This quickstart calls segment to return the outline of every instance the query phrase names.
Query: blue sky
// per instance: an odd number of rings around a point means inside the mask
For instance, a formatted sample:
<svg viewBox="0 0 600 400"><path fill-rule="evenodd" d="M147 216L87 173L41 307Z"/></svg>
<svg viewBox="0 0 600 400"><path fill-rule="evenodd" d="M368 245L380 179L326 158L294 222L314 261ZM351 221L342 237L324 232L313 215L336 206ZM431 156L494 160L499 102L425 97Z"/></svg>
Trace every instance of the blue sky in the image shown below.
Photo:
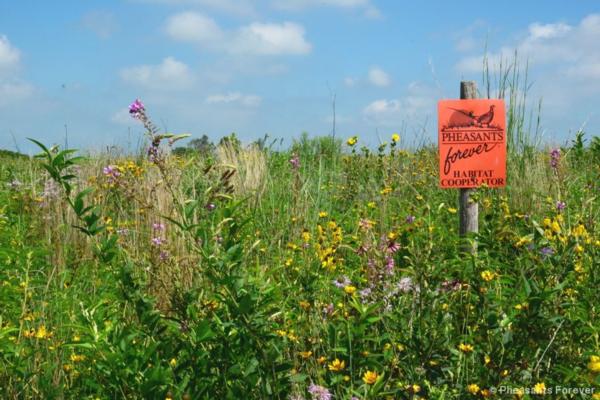
<svg viewBox="0 0 600 400"><path fill-rule="evenodd" d="M162 128L177 133L206 134L215 139L234 131L246 142L269 133L271 137L284 138L287 143L304 131L312 135L331 134L331 96L336 95L336 131L341 138L357 134L363 142L373 144L398 131L407 144L435 139L437 99L457 97L460 79L482 80L482 56L486 48L493 71L501 58L509 58L517 48L521 60L528 60L531 85L527 102L531 108L542 98L542 130L545 142L562 143L584 124L588 133L598 135L600 82L600 10L589 2L546 1L542 2L403 1L355 0L163 0L14 1L0 0L0 147L30 149L25 137L34 137L49 143L63 143L66 129L70 145L90 149L110 145L135 146L142 132L138 123L127 116L127 105L137 97L143 100L151 117Z"/></svg>

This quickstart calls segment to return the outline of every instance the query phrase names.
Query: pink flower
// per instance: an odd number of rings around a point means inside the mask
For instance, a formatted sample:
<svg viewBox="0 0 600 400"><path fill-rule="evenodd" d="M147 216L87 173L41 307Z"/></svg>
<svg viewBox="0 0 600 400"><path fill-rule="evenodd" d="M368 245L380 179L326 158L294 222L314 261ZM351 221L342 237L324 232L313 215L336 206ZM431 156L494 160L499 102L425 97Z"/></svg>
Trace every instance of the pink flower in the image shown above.
<svg viewBox="0 0 600 400"><path fill-rule="evenodd" d="M134 118L139 119L141 115L145 112L145 108L142 102L138 99L136 99L129 107L129 111L130 115Z"/></svg>

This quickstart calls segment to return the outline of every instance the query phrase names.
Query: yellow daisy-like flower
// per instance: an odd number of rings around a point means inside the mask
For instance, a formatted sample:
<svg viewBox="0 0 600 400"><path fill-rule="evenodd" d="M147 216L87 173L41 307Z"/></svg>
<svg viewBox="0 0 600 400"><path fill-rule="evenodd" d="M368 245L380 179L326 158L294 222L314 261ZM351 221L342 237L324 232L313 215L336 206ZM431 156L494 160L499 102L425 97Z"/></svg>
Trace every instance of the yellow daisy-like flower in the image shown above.
<svg viewBox="0 0 600 400"><path fill-rule="evenodd" d="M542 382L540 382L536 384L533 389L534 394L544 394L546 390L546 387L544 383Z"/></svg>
<svg viewBox="0 0 600 400"><path fill-rule="evenodd" d="M347 145L349 146L353 146L357 143L358 139L358 137L356 136L350 137L352 138L347 139Z"/></svg>
<svg viewBox="0 0 600 400"><path fill-rule="evenodd" d="M45 339L51 336L51 333L46 330L45 325L41 325L38 329L36 333L35 332L35 337L38 339Z"/></svg>
<svg viewBox="0 0 600 400"><path fill-rule="evenodd" d="M378 373L374 371L366 371L363 376L362 379L366 384L371 385L375 383L379 377Z"/></svg>
<svg viewBox="0 0 600 400"><path fill-rule="evenodd" d="M493 272L489 270L484 270L486 271L481 272L481 276L484 281L489 282L493 280L496 276L496 273Z"/></svg>
<svg viewBox="0 0 600 400"><path fill-rule="evenodd" d="M461 343L460 345L459 343L458 349L464 353L470 353L474 351L474 347L472 345L468 344Z"/></svg>
<svg viewBox="0 0 600 400"><path fill-rule="evenodd" d="M328 216L328 213L324 211L320 211L322 212L319 212L319 216L320 218L324 218Z"/></svg>
<svg viewBox="0 0 600 400"><path fill-rule="evenodd" d="M299 352L300 357L304 359L307 359L311 357L313 353L312 351L302 351L304 352Z"/></svg>
<svg viewBox="0 0 600 400"><path fill-rule="evenodd" d="M590 360L587 366L589 370L596 373L600 373L600 357L594 355L590 357Z"/></svg>
<svg viewBox="0 0 600 400"><path fill-rule="evenodd" d="M476 384L469 384L467 387L467 391L472 394L475 395L480 391L480 387Z"/></svg>
<svg viewBox="0 0 600 400"><path fill-rule="evenodd" d="M397 143L400 139L400 135L396 133L392 134L392 135L391 139L393 143Z"/></svg>
<svg viewBox="0 0 600 400"><path fill-rule="evenodd" d="M328 369L333 372L337 372L342 371L345 367L345 361L344 361L337 358L331 362L328 366Z"/></svg>
<svg viewBox="0 0 600 400"><path fill-rule="evenodd" d="M177 364L177 360L174 358L173 358L169 361L169 365L172 367L175 367Z"/></svg>
<svg viewBox="0 0 600 400"><path fill-rule="evenodd" d="M447 209L450 214L455 214L457 213L457 209L452 207L450 207Z"/></svg>
<svg viewBox="0 0 600 400"><path fill-rule="evenodd" d="M345 293L350 294L348 295L352 295L356 292L357 288L351 285L347 285L349 286L345 286L344 289Z"/></svg>

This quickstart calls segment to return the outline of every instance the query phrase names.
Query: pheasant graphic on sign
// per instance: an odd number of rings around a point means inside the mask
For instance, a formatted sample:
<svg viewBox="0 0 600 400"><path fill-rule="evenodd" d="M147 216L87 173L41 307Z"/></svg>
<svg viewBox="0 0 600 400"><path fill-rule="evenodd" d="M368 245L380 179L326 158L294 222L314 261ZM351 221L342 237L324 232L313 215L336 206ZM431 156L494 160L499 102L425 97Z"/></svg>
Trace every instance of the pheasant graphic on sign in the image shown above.
<svg viewBox="0 0 600 400"><path fill-rule="evenodd" d="M503 100L443 100L438 103L438 138L440 162L440 186L444 188L469 188L478 187L484 184L490 187L504 187L506 183L506 137L505 108Z"/></svg>

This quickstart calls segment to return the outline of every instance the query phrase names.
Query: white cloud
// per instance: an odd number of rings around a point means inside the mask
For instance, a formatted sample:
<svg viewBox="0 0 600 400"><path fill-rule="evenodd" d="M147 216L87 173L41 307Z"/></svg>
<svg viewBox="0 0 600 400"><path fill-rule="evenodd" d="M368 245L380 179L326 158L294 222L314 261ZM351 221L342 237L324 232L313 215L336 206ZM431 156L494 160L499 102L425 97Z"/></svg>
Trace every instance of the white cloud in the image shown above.
<svg viewBox="0 0 600 400"><path fill-rule="evenodd" d="M278 8L288 10L300 10L313 7L327 6L345 8L351 8L366 7L370 6L370 0L276 0L272 3L275 8Z"/></svg>
<svg viewBox="0 0 600 400"><path fill-rule="evenodd" d="M312 46L306 41L304 28L300 25L290 22L285 22L281 24L273 24L253 23L248 26L242 27L233 40L230 47L230 51L234 53L266 55L289 54L294 54L298 55L310 53Z"/></svg>
<svg viewBox="0 0 600 400"><path fill-rule="evenodd" d="M208 43L218 41L223 37L223 33L217 24L214 20L199 13L193 12L185 12L171 16L167 21L166 26L166 31L169 36L176 40L194 42L203 42Z"/></svg>
<svg viewBox="0 0 600 400"><path fill-rule="evenodd" d="M534 23L530 24L526 35L520 40L513 44L506 44L497 51L488 54L489 64L492 69L498 68L500 62L512 59L516 51L521 58L526 58L532 66L552 65L564 73L571 71L578 71L584 73L584 78L589 71L594 75L595 69L594 65L600 62L600 48L598 44L600 40L600 14L592 14L582 19L579 25L569 25L561 22L548 24ZM461 73L481 72L483 64L483 55L465 57L457 63L456 68Z"/></svg>
<svg viewBox="0 0 600 400"><path fill-rule="evenodd" d="M15 102L26 100L28 98L32 95L34 91L34 87L29 83L17 80L11 81L4 81L0 80L0 107L11 104Z"/></svg>
<svg viewBox="0 0 600 400"><path fill-rule="evenodd" d="M0 35L0 72L3 70L10 70L15 68L18 66L20 59L20 52L17 48L13 47L8 39L5 35Z"/></svg>
<svg viewBox="0 0 600 400"><path fill-rule="evenodd" d="M260 96L252 95L247 95L237 92L233 92L225 94L217 94L209 96L204 101L209 104L222 104L235 103L240 104L247 107L255 107L259 106L262 100Z"/></svg>
<svg viewBox="0 0 600 400"><path fill-rule="evenodd" d="M246 17L258 15L255 9L253 0L134 0L138 2L147 3L164 4L178 6L195 6L209 9L227 14Z"/></svg>
<svg viewBox="0 0 600 400"><path fill-rule="evenodd" d="M81 24L84 28L89 30L96 34L99 38L105 39L109 38L118 28L117 20L111 12L96 10L86 13L81 20Z"/></svg>
<svg viewBox="0 0 600 400"><path fill-rule="evenodd" d="M292 22L274 23L253 23L242 27L236 30L226 31L221 29L215 21L205 15L195 12L185 12L171 16L167 21L166 28L167 34L175 40L193 42L211 50L227 52L233 54L274 55L300 55L309 53L312 47L305 37L305 29L300 25Z"/></svg>
<svg viewBox="0 0 600 400"><path fill-rule="evenodd" d="M423 118L435 112L436 95L436 91L432 88L417 82L414 82L408 85L405 96L397 99L382 99L376 100L367 105L363 110L363 115L367 122L377 125L386 126L397 126L410 119L416 119Z"/></svg>
<svg viewBox="0 0 600 400"><path fill-rule="evenodd" d="M374 85L380 87L386 87L391 84L391 80L389 76L385 71L378 67L373 67L369 70L368 77L369 81Z"/></svg>
<svg viewBox="0 0 600 400"><path fill-rule="evenodd" d="M126 82L147 88L168 90L175 89L183 89L188 88L190 84L194 81L193 75L187 65L171 57L167 57L159 65L143 65L130 67L126 68L121 71L121 78Z"/></svg>
<svg viewBox="0 0 600 400"><path fill-rule="evenodd" d="M123 108L111 115L111 121L117 124L127 126L131 126L132 124L132 118L127 108Z"/></svg>
<svg viewBox="0 0 600 400"><path fill-rule="evenodd" d="M355 78L350 77L346 77L344 80L344 85L348 87L353 87L355 86L357 82Z"/></svg>

